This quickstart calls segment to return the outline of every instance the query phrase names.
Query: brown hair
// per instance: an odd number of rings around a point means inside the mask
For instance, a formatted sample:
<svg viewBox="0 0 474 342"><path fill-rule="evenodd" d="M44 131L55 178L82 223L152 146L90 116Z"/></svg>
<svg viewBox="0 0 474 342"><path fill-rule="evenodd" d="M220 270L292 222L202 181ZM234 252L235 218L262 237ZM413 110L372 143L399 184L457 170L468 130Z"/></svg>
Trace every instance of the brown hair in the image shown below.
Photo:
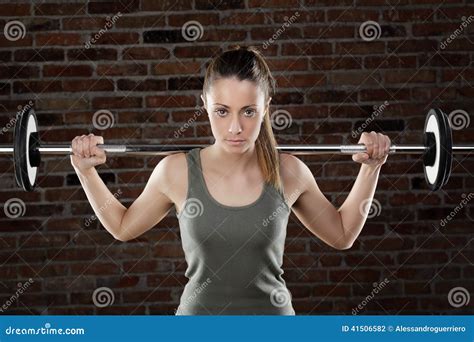
<svg viewBox="0 0 474 342"><path fill-rule="evenodd" d="M271 96L275 93L276 83L264 58L260 52L254 47L242 47L237 45L222 53L213 59L207 68L203 86L203 93L208 92L213 81L220 78L235 77L240 81L245 80L251 81L260 86L265 95L265 105ZM282 192L282 186L280 178L279 165L279 157L277 149L277 144L273 133L268 108L265 113L261 129L256 141L256 147L258 162L264 176L265 181L275 187L276 190Z"/></svg>

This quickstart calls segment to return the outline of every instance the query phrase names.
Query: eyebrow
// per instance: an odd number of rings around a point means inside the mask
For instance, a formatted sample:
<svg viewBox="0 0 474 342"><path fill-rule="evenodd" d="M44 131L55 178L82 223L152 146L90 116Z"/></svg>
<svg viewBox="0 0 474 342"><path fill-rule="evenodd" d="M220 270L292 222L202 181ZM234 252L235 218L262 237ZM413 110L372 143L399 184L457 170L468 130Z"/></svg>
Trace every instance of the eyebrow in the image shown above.
<svg viewBox="0 0 474 342"><path fill-rule="evenodd" d="M218 103L214 103L214 105L220 105L226 108L230 108L229 106L222 104ZM242 109L254 106L256 106L256 104L250 104L252 105L248 105L241 108Z"/></svg>

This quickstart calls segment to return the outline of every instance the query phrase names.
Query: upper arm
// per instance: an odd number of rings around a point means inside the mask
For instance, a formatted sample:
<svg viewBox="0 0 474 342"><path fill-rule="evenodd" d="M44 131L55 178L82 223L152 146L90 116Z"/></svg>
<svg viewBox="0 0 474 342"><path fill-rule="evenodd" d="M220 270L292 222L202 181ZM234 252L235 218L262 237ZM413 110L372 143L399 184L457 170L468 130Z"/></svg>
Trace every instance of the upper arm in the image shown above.
<svg viewBox="0 0 474 342"><path fill-rule="evenodd" d="M345 243L344 231L340 214L333 204L329 202L319 188L311 171L306 164L295 156L286 157L285 166L285 171L287 178L298 184L293 184L292 188L296 188L300 194L292 206L293 211L302 224L316 236L329 245L337 249L342 249L346 248Z"/></svg>
<svg viewBox="0 0 474 342"><path fill-rule="evenodd" d="M167 195L171 183L173 166L177 161L177 155L169 155L162 159L155 167L144 189L137 199L130 206L125 213L122 219L120 231L121 240L126 241L137 237L150 229L165 217L172 207L173 202Z"/></svg>

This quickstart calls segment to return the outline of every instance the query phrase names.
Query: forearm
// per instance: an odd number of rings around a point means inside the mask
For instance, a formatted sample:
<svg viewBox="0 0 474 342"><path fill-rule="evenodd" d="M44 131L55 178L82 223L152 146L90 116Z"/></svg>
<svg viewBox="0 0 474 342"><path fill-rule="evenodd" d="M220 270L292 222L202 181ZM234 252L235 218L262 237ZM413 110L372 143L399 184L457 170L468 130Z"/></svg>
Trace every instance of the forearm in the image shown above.
<svg viewBox="0 0 474 342"><path fill-rule="evenodd" d="M76 172L90 204L94 210L95 214L106 230L110 232L110 234L119 240L121 232L120 233L121 222L127 208L120 203L117 199L106 186L98 174L96 168L92 168L85 172Z"/></svg>
<svg viewBox="0 0 474 342"><path fill-rule="evenodd" d="M341 216L342 223L346 245L351 245L356 240L362 229L366 221L369 209L369 203L373 198L377 184L380 171L382 165L372 166L362 164L356 180L347 198L338 210ZM366 203L365 207L361 208L362 203Z"/></svg>

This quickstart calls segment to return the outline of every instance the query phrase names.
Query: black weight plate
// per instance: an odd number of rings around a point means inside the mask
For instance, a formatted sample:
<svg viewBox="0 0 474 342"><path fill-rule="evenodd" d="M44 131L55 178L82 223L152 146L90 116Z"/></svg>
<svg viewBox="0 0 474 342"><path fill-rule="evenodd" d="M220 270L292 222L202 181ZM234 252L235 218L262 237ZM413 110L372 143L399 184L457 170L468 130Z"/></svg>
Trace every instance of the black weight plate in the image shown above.
<svg viewBox="0 0 474 342"><path fill-rule="evenodd" d="M39 153L34 147L38 146L39 142L37 136L37 120L33 108L28 108L20 113L15 124L14 133L14 163L15 177L17 185L25 191L32 191L36 185L37 167L39 164L40 158Z"/></svg>
<svg viewBox="0 0 474 342"><path fill-rule="evenodd" d="M430 190L435 191L441 188L448 180L451 172L452 156L452 133L447 116L439 109L431 109L428 114L425 121L424 131L425 136L431 132L435 139L435 145L434 150L435 157L433 163L427 163L427 158L424 159L424 174Z"/></svg>

